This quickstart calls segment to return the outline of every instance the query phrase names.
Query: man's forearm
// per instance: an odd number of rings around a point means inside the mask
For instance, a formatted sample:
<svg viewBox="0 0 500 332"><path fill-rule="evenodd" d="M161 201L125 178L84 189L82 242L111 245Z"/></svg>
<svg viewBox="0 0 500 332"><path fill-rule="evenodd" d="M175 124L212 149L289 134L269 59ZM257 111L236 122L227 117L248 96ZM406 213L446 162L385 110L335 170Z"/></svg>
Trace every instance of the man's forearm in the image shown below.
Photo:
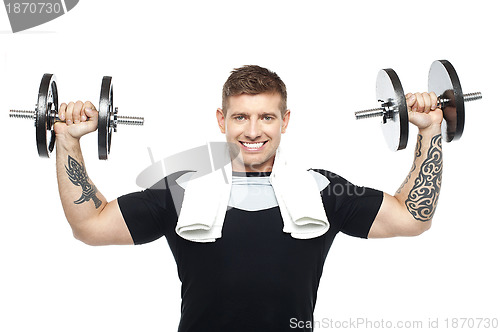
<svg viewBox="0 0 500 332"><path fill-rule="evenodd" d="M106 199L97 189L88 176L79 143L77 140L66 141L59 138L56 142L56 162L58 186L61 200L66 217L72 228L75 234L86 226L85 224L97 216L107 203Z"/></svg>
<svg viewBox="0 0 500 332"><path fill-rule="evenodd" d="M415 158L410 172L401 186L394 196L403 204L414 219L423 222L431 220L435 212L441 187L441 183L443 166L442 143L440 128L432 128L434 129L424 130L419 132L415 153Z"/></svg>

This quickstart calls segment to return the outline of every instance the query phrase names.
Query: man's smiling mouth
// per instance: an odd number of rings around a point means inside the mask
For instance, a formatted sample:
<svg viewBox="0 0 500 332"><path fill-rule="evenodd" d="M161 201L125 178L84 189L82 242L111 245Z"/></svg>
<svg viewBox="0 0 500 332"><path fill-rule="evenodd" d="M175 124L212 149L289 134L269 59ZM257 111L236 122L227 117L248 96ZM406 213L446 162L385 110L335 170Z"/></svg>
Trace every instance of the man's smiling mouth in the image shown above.
<svg viewBox="0 0 500 332"><path fill-rule="evenodd" d="M268 141L258 142L254 142L254 143L239 141L245 148L247 150L258 150L262 148Z"/></svg>

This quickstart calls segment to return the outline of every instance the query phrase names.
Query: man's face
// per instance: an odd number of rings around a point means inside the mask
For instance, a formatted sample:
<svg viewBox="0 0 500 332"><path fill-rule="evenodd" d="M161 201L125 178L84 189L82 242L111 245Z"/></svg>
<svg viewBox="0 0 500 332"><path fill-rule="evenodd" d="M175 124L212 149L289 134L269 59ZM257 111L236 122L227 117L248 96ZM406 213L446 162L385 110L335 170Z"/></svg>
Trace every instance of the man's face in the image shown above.
<svg viewBox="0 0 500 332"><path fill-rule="evenodd" d="M263 93L255 95L243 94L236 96L229 97L228 102L228 107L226 116L225 117L221 108L217 109L217 117L219 126L222 133L226 134L226 139L228 143L235 143L229 145L231 154L233 171L246 172L267 172L271 171L276 151L280 143L282 133L285 133L288 124L290 113L288 109L282 118L280 108L281 96L276 93Z"/></svg>

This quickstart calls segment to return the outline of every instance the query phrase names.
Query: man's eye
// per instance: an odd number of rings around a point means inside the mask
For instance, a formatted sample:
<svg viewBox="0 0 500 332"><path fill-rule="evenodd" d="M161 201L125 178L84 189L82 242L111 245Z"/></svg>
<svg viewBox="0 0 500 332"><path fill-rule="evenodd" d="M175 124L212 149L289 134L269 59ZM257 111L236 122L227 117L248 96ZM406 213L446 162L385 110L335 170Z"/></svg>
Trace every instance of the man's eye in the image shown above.
<svg viewBox="0 0 500 332"><path fill-rule="evenodd" d="M264 119L269 121L273 119L272 116L265 116Z"/></svg>
<svg viewBox="0 0 500 332"><path fill-rule="evenodd" d="M238 120L243 120L244 118L244 116L243 116L239 115L241 116L236 116L235 119Z"/></svg>

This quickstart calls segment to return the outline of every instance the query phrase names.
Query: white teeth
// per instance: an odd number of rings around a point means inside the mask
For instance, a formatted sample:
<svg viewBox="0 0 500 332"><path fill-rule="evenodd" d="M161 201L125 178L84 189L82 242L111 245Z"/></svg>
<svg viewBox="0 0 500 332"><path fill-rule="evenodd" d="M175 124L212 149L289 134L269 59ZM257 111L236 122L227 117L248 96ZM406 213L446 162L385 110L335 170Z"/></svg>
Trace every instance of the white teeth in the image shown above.
<svg viewBox="0 0 500 332"><path fill-rule="evenodd" d="M251 149L257 149L263 146L264 142L256 143L248 143L242 142L242 144L246 147L247 147Z"/></svg>

